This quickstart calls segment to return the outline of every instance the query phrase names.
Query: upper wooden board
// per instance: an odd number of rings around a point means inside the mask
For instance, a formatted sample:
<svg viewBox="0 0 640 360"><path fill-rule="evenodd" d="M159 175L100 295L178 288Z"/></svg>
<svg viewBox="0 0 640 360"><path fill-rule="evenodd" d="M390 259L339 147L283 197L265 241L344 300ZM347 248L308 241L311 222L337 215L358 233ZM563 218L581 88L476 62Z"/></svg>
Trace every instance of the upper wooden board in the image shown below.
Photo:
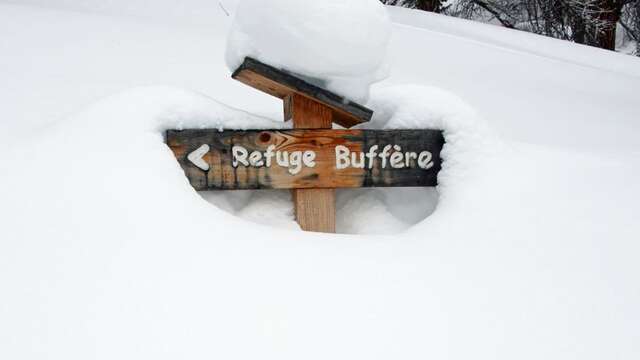
<svg viewBox="0 0 640 360"><path fill-rule="evenodd" d="M436 130L286 130L220 131L213 129L201 130L167 131L167 142L194 188L200 190L342 188L373 187L435 186L441 165L440 153L444 143L443 132Z"/></svg>
<svg viewBox="0 0 640 360"><path fill-rule="evenodd" d="M269 94L285 100L290 96L294 94L302 95L318 102L332 109L333 113L333 122L347 128L369 121L373 115L373 111L363 106L348 100L341 96L313 84L299 77L261 62L249 57L247 57L239 68L234 71L231 77L250 86Z"/></svg>

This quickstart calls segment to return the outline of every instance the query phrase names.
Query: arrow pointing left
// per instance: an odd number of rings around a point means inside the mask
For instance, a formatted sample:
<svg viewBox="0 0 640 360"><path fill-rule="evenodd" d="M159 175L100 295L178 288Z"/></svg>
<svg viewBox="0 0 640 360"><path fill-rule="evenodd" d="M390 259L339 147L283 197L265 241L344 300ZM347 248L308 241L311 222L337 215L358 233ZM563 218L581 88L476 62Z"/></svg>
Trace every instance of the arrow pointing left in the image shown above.
<svg viewBox="0 0 640 360"><path fill-rule="evenodd" d="M209 165L203 158L210 150L209 145L205 144L194 151L187 156L188 160L192 162L197 167L204 171L208 171L210 167Z"/></svg>

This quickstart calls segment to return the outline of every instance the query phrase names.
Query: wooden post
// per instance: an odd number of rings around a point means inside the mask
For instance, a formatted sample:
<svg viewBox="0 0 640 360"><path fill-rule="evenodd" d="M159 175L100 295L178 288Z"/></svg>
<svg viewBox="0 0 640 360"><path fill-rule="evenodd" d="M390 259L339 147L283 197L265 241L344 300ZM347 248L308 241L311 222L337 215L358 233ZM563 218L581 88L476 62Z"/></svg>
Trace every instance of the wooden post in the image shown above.
<svg viewBox="0 0 640 360"><path fill-rule="evenodd" d="M293 189L292 193L296 220L302 229L302 230L309 231L329 233L335 233L335 189ZM332 129L333 112L332 109L320 103L302 95L295 93L288 96L284 99L285 115L285 121L292 118L294 128L299 129Z"/></svg>
<svg viewBox="0 0 640 360"><path fill-rule="evenodd" d="M371 120L373 111L361 105L349 101L343 97L312 84L281 69L263 63L248 56L232 75L233 78L259 90L284 100L285 120L293 119L294 129L331 129L334 122L346 128ZM310 231L335 233L335 189L297 189L292 191L297 221L303 230Z"/></svg>

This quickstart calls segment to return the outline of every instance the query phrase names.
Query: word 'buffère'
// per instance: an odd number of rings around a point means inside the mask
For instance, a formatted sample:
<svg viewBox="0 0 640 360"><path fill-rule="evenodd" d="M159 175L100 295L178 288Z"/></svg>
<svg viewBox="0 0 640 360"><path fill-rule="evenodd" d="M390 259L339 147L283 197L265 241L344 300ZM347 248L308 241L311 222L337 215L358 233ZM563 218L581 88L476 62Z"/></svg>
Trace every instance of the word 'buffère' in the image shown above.
<svg viewBox="0 0 640 360"><path fill-rule="evenodd" d="M400 145L387 145L383 147L376 145L371 146L366 152L352 151L344 145L336 145L335 150L335 167L339 170L350 168L373 169L376 159L380 159L380 167L398 169L418 167L427 170L434 166L432 153L428 151L415 152L409 151L403 152ZM275 145L268 146L265 152L255 151L249 152L245 147L237 145L232 147L233 160L232 165L236 168L241 165L247 167L271 167L274 163L279 166L288 168L288 172L293 175L300 173L303 167L314 168L316 164L316 153L312 150L290 152L286 151L275 150Z"/></svg>

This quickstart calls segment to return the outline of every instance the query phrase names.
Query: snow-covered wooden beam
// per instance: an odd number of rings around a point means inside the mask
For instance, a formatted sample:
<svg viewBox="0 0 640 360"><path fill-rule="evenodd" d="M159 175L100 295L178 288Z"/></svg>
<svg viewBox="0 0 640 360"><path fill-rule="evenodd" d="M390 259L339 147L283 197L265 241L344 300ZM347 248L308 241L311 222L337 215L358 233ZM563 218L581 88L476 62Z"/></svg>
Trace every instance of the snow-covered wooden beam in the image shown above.
<svg viewBox="0 0 640 360"><path fill-rule="evenodd" d="M239 68L234 71L233 78L261 91L284 100L285 114L285 120L292 119L291 100L293 95L303 96L326 106L332 110L332 121L346 128L370 121L373 111L357 103L350 101L339 95L311 83L302 78L249 57L247 57Z"/></svg>

